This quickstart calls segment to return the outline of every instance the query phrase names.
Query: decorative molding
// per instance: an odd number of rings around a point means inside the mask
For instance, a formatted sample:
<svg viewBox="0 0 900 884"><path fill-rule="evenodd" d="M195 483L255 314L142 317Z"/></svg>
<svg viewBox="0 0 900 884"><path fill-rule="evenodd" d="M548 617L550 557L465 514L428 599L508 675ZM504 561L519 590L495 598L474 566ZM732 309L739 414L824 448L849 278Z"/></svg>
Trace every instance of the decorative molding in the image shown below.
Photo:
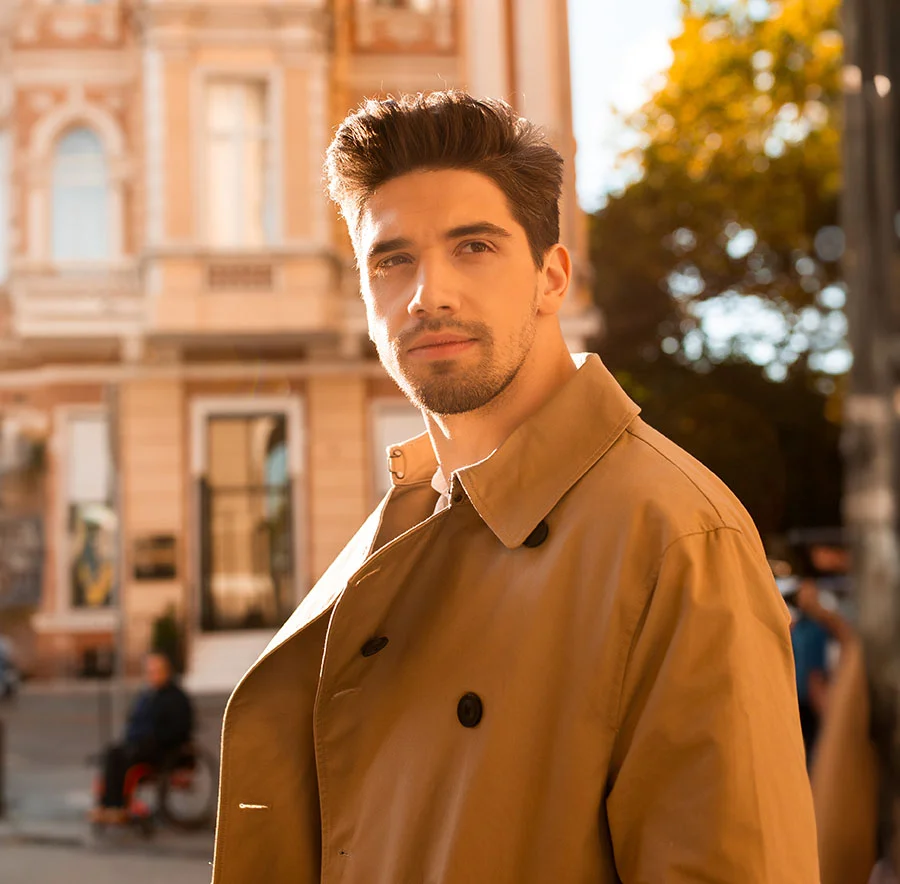
<svg viewBox="0 0 900 884"><path fill-rule="evenodd" d="M94 3L74 2L65 0L52 2L43 1L27 5L19 12L19 21L15 36L20 44L26 45L49 42L72 44L71 48L79 48L86 43L100 43L110 46L119 45L122 38L122 8L119 2Z"/></svg>
<svg viewBox="0 0 900 884"><path fill-rule="evenodd" d="M393 55L388 66L382 57L367 54L356 56L350 75L350 85L357 94L368 95L395 90L414 93L431 89L461 88L463 84L461 78L462 60L456 55L441 56L431 55Z"/></svg>
<svg viewBox="0 0 900 884"><path fill-rule="evenodd" d="M456 53L459 41L457 35L458 26L455 0L434 0L434 10L423 11L410 7L396 7L373 4L367 0L355 0L353 8L353 31L354 47L357 52L378 54L419 53L447 55Z"/></svg>
<svg viewBox="0 0 900 884"><path fill-rule="evenodd" d="M135 53L130 50L105 51L101 50L78 50L77 62L73 62L73 50L40 49L12 53L8 63L11 80L19 86L39 86L58 87L61 83L82 82L88 85L133 84L140 73Z"/></svg>
<svg viewBox="0 0 900 884"><path fill-rule="evenodd" d="M79 40L89 34L91 30L91 23L84 17L76 17L64 18L56 17L51 20L50 28L55 35L63 40L74 42Z"/></svg>
<svg viewBox="0 0 900 884"><path fill-rule="evenodd" d="M29 108L39 114L43 114L50 110L55 103L55 99L52 93L40 91L32 92L28 99Z"/></svg>
<svg viewBox="0 0 900 884"><path fill-rule="evenodd" d="M145 4L138 13L141 31L146 45L166 50L192 48L196 45L217 45L238 43L242 46L274 45L306 52L326 51L330 43L330 15L321 1L304 3L288 2L266 5L248 2L212 5L200 2L180 2L175 0L162 4Z"/></svg>

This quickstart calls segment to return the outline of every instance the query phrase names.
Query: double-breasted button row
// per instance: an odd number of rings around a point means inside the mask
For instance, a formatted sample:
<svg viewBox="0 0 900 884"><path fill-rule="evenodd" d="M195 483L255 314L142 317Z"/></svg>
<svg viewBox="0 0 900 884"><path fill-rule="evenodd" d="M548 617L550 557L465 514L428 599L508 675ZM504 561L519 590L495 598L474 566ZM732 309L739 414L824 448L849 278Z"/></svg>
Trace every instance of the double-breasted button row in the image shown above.
<svg viewBox="0 0 900 884"><path fill-rule="evenodd" d="M483 716L483 705L479 696L473 692L467 692L460 699L457 706L457 718L464 727L473 728L479 724ZM375 655L385 648L390 640L385 636L379 636L368 639L361 648L360 652L363 657L370 657Z"/></svg>
<svg viewBox="0 0 900 884"><path fill-rule="evenodd" d="M390 640L385 636L372 637L364 643L360 650L362 657L371 657L378 653L386 647Z"/></svg>
<svg viewBox="0 0 900 884"><path fill-rule="evenodd" d="M475 693L471 692L467 692L460 698L457 708L457 713L458 719L463 726L469 728L474 728L479 724L483 716L483 705L479 696Z"/></svg>

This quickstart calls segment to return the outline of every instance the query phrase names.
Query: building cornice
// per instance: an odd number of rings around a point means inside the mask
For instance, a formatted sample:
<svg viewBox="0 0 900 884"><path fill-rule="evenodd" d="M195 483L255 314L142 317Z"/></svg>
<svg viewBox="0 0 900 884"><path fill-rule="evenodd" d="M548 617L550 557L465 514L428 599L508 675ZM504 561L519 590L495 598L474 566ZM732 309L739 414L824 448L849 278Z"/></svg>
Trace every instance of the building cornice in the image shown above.
<svg viewBox="0 0 900 884"><path fill-rule="evenodd" d="M67 48L52 49L19 49L11 51L8 56L8 63L11 80L18 85L48 85L57 86L61 83L126 84L134 81L140 72L139 58L134 49L103 50Z"/></svg>
<svg viewBox="0 0 900 884"><path fill-rule="evenodd" d="M331 37L331 16L319 0L307 2L288 2L273 6L250 2L212 4L186 1L158 4L144 1L135 9L135 19L138 30L147 44L167 48L189 47L198 44L239 42L243 45L275 45L287 49L299 49L324 52L328 49Z"/></svg>
<svg viewBox="0 0 900 884"><path fill-rule="evenodd" d="M0 390L30 389L47 386L79 386L89 384L106 384L142 380L168 379L198 381L283 379L287 377L301 379L317 377L360 377L368 379L384 379L386 374L380 363L368 360L350 360L346 361L310 361L259 363L239 362L200 364L180 363L160 365L100 364L60 364L28 369L0 370Z"/></svg>

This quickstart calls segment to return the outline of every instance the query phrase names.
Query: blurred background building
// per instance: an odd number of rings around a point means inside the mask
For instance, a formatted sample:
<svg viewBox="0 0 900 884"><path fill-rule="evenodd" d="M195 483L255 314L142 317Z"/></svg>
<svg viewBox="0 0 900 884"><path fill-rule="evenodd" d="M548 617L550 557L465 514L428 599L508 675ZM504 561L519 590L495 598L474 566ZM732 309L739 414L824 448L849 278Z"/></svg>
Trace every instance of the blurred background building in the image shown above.
<svg viewBox="0 0 900 884"><path fill-rule="evenodd" d="M0 6L0 219L0 352L0 604L37 613L16 626L30 669L37 675L78 675L105 668L120 645L130 669L149 644L154 625L172 612L186 639L188 683L194 688L229 689L388 487L384 446L422 431L421 419L381 371L368 339L348 241L321 188L322 158L334 127L365 95L455 87L507 99L543 126L570 163L561 227L581 269L587 267L582 218L575 202L566 4L553 0L5 0ZM583 271L563 321L573 350L598 331Z"/></svg>

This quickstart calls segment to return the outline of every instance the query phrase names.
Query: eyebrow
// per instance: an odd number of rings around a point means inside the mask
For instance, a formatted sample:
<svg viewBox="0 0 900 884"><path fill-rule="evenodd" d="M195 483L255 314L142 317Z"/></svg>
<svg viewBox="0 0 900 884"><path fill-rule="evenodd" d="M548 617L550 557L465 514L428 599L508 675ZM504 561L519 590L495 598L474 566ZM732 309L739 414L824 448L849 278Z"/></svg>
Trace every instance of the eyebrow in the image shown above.
<svg viewBox="0 0 900 884"><path fill-rule="evenodd" d="M370 247L367 253L367 262L383 254L412 246L412 241L407 238L402 237L398 237L393 239L377 241Z"/></svg>
<svg viewBox="0 0 900 884"><path fill-rule="evenodd" d="M467 236L480 235L488 235L496 237L508 238L512 236L510 232L501 226L485 221L462 225L447 230L444 234L444 239L451 240ZM377 241L370 247L367 253L367 261L370 262L375 258L387 253L411 247L414 243L410 239L403 237L397 237L392 239Z"/></svg>
<svg viewBox="0 0 900 884"><path fill-rule="evenodd" d="M483 221L471 224L455 227L445 233L445 238L450 239L454 239L466 236L479 235L488 235L507 238L513 236L509 231L497 225L490 222Z"/></svg>

